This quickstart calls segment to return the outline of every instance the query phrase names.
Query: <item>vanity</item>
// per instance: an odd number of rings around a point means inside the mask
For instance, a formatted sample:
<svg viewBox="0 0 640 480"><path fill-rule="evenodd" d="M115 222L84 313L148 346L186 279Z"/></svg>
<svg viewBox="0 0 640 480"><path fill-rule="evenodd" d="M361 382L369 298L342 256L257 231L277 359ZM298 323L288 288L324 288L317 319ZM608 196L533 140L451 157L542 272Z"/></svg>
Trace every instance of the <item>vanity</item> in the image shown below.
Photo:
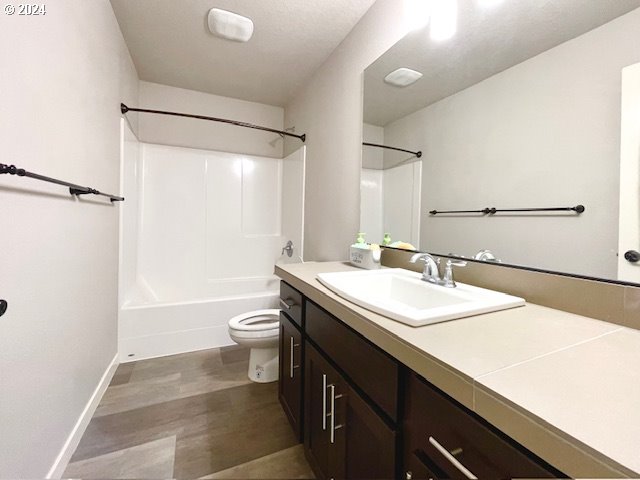
<svg viewBox="0 0 640 480"><path fill-rule="evenodd" d="M636 477L640 469L640 415L636 406L640 404L640 377L631 366L640 362L640 331L528 303L521 307L415 328L362 308L336 295L315 278L320 273L359 270L343 262L310 262L275 267L281 279L280 401L314 471L318 478L491 478L580 476L603 477Z"/></svg>

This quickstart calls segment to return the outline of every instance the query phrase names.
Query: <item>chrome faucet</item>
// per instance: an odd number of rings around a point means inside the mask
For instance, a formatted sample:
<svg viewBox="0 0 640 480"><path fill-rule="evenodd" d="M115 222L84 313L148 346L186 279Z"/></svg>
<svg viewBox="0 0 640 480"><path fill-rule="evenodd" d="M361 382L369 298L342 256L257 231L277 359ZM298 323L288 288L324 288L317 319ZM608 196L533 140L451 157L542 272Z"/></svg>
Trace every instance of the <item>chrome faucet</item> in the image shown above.
<svg viewBox="0 0 640 480"><path fill-rule="evenodd" d="M438 267L440 262L439 257L437 260L431 255L427 253L419 253L412 256L410 260L411 263L415 263L419 260L423 260L425 264L424 270L422 276L422 280L438 285L449 288L455 288L456 284L453 277L453 266L465 267L468 263L461 261L457 261L447 260L443 278L440 278L439 269Z"/></svg>
<svg viewBox="0 0 640 480"><path fill-rule="evenodd" d="M437 284L441 284L441 281L438 267L440 259L436 260L434 257L427 253L417 253L411 257L410 262L415 263L419 260L423 260L425 264L422 276L422 280L432 283Z"/></svg>

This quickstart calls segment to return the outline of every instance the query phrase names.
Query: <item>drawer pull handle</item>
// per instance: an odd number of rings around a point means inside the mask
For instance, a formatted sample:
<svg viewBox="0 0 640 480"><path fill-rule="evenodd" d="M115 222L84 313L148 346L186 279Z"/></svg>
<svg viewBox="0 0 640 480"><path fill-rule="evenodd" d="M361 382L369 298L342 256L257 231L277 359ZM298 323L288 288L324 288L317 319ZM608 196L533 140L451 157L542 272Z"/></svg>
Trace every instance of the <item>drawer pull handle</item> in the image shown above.
<svg viewBox="0 0 640 480"><path fill-rule="evenodd" d="M326 397L327 391L327 377L325 373L322 376L322 430L325 431L326 429L327 407Z"/></svg>
<svg viewBox="0 0 640 480"><path fill-rule="evenodd" d="M280 306L285 310L290 310L293 305L294 307L295 303L290 303L282 299L280 299Z"/></svg>
<svg viewBox="0 0 640 480"><path fill-rule="evenodd" d="M430 436L429 439L429 443L435 447L451 464L455 467L467 478L471 480L477 480L477 477L463 465L448 451L436 440Z"/></svg>

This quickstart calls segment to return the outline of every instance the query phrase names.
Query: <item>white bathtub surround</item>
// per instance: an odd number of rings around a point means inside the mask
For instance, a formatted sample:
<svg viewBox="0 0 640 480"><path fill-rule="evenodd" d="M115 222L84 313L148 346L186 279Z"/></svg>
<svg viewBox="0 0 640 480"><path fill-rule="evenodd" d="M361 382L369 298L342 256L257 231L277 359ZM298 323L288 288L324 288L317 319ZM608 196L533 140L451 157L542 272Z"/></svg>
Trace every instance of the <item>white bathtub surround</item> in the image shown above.
<svg viewBox="0 0 640 480"><path fill-rule="evenodd" d="M304 165L304 150L292 154L286 160L248 155L150 144L137 142L131 133L125 131L123 146L123 186L128 202L123 208L120 288L119 347L121 362L233 344L227 328L228 319L247 311L277 307L278 281L273 274L274 264L282 259L282 247L291 239L298 250L302 244L302 205Z"/></svg>
<svg viewBox="0 0 640 480"><path fill-rule="evenodd" d="M420 234L420 214L422 161L413 161L381 170L368 168L363 168L361 178L361 209L360 230L367 233L366 240L371 243L382 243L384 233L389 232L393 241L403 241L418 246Z"/></svg>
<svg viewBox="0 0 640 480"><path fill-rule="evenodd" d="M276 263L298 263L303 261L304 255L303 243L304 229L304 202L305 194L304 187L306 146L301 147L283 159L282 180L282 235L285 240L291 240L293 244L293 253L290 258L286 254L281 256Z"/></svg>

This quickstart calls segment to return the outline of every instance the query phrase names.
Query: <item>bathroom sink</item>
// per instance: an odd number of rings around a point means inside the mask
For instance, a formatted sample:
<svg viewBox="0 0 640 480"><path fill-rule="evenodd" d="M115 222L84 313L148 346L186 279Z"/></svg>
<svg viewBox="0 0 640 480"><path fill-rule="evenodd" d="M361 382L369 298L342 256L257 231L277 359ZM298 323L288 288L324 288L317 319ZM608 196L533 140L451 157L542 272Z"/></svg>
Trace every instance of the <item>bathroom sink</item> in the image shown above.
<svg viewBox="0 0 640 480"><path fill-rule="evenodd" d="M423 281L419 273L397 268L346 272L324 273L316 275L320 282L340 296L360 306L394 320L413 326L419 326L517 307L524 305L525 299L494 291L460 283L454 288L448 288Z"/></svg>

